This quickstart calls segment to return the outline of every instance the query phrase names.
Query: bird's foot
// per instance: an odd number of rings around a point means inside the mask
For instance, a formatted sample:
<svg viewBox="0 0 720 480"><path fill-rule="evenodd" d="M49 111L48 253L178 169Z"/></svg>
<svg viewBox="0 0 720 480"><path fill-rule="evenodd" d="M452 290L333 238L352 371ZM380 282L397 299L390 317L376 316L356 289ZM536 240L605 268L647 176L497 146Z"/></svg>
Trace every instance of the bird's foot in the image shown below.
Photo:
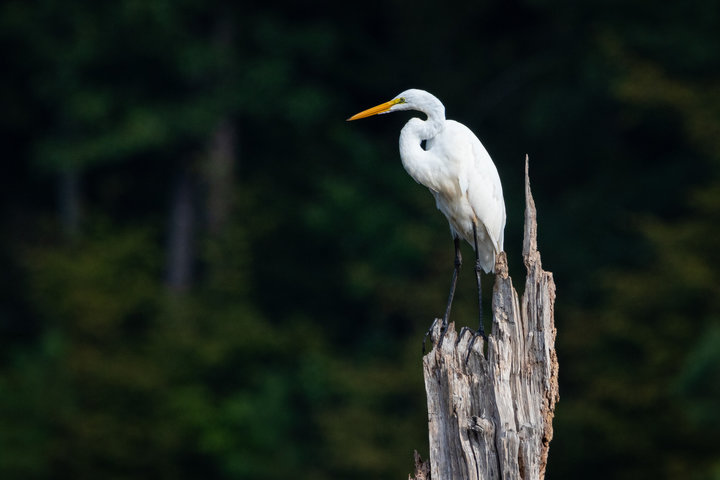
<svg viewBox="0 0 720 480"><path fill-rule="evenodd" d="M483 327L474 332L470 341L467 348L468 352L465 361L467 365L475 341L478 337L482 337L485 344L487 343L488 338L484 331Z"/></svg>
<svg viewBox="0 0 720 480"><path fill-rule="evenodd" d="M422 354L425 355L426 351L426 343L428 338L431 334L434 329L436 324L439 319L437 318L436 317L426 332L423 339L422 346Z"/></svg>
<svg viewBox="0 0 720 480"><path fill-rule="evenodd" d="M441 321L441 326L440 331L437 342L437 347L442 346L443 339L446 332L448 328L448 322L447 318L440 319L436 318L432 323L425 335L423 339L422 346L422 352L424 356L426 352L426 342L429 336L430 337L436 326L438 321ZM432 343L432 337L431 340Z"/></svg>

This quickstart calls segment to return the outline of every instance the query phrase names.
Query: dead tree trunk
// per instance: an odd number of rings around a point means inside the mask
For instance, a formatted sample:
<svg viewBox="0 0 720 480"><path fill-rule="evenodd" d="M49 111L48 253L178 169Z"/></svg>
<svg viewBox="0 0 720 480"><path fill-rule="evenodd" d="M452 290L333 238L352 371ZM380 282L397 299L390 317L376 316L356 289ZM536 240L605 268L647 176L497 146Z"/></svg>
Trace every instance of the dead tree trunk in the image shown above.
<svg viewBox="0 0 720 480"><path fill-rule="evenodd" d="M526 202L523 256L527 271L525 291L520 302L508 274L507 258L503 251L496 260L496 276L493 297L493 323L485 355L482 338L478 338L468 352L472 335L467 329L458 335L452 323L441 345L437 348L440 321L432 333L434 348L423 360L429 423L430 469L416 457L416 479L451 480L510 479L539 480L544 478L555 406L558 399L558 364L554 346L555 337L554 314L555 287L552 273L543 271L536 241L536 211L530 189L526 157Z"/></svg>

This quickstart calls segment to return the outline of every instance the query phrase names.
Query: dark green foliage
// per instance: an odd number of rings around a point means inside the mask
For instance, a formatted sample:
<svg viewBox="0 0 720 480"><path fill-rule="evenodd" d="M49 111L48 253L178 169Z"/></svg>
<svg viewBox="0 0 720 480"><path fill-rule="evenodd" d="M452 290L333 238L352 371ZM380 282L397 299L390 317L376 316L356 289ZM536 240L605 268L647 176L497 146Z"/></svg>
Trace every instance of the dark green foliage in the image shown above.
<svg viewBox="0 0 720 480"><path fill-rule="evenodd" d="M250 4L194 1L42 2L7 1L0 6L0 99L5 173L0 179L0 478L199 478L306 479L403 478L411 469L412 449L426 450L426 418L419 351L423 332L443 307L452 265L452 241L430 195L405 175L397 155L397 136L408 115L396 114L347 125L343 119L411 87L428 89L444 101L448 115L476 131L494 158L503 180L508 213L506 245L514 278L521 278L522 168L527 151L539 215L541 252L558 285L557 325L561 388L548 474L551 478L718 478L720 453L714 433L719 423L720 235L720 2L699 0L678 3L533 1L523 2L403 2ZM167 283L178 178L189 178L191 283L183 289ZM453 317L460 325L476 326L475 286L468 269L462 271ZM217 176L212 138L228 122L236 138L232 173ZM212 224L211 202L223 204L228 215Z"/></svg>

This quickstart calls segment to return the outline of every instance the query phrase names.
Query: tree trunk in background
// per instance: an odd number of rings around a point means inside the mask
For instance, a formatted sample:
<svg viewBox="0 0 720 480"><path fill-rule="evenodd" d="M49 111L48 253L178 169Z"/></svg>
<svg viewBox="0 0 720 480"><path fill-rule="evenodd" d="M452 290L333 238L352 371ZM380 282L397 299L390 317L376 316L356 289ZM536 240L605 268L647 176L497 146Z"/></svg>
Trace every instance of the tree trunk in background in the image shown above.
<svg viewBox="0 0 720 480"><path fill-rule="evenodd" d="M452 323L449 327L441 346L437 347L440 321L432 333L434 348L423 360L428 409L430 457L429 462L422 462L416 457L415 479L452 480L507 479L539 480L544 478L550 441L553 435L552 422L555 404L558 400L558 364L554 344L555 339L554 312L555 288L552 273L543 271L536 241L536 212L530 189L526 157L526 204L523 255L527 271L525 291L520 303L509 276L506 256L503 251L496 260L496 276L493 297L493 324L485 355L482 337L477 338L469 351L472 333L465 329L458 335Z"/></svg>
<svg viewBox="0 0 720 480"><path fill-rule="evenodd" d="M183 291L190 287L192 282L193 263L195 258L194 251L195 240L194 235L195 214L194 201L194 188L192 179L187 166L181 166L181 172L176 179L173 194L171 208L168 240L167 269L166 283L171 290L178 291Z"/></svg>
<svg viewBox="0 0 720 480"><path fill-rule="evenodd" d="M196 258L197 213L195 208L198 195L197 188L204 187L206 196L201 216L206 222L207 231L212 235L217 235L228 222L233 202L233 178L236 153L236 140L234 126L228 116L220 118L208 141L207 152L200 167L202 178L196 182L188 166L184 166L174 189L171 212L167 267L167 283L170 289L180 292L190 287L193 281L193 268ZM216 56L229 62L230 51L233 40L235 27L229 14L218 15L213 41ZM228 95L227 91L228 73L224 67L212 80L218 92Z"/></svg>
<svg viewBox="0 0 720 480"><path fill-rule="evenodd" d="M228 115L221 118L211 137L208 154L204 169L204 173L207 191L207 227L210 235L217 235L227 223L231 213L233 202L234 166L237 154L237 141L235 133L235 125ZM231 83L234 77L230 66L233 62L233 56L232 49L234 41L236 27L231 14L221 11L216 20L213 40L218 57L223 60L216 80L218 89L224 96L231 97L228 92L232 91Z"/></svg>
<svg viewBox="0 0 720 480"><path fill-rule="evenodd" d="M219 124L212 137L206 166L205 177L207 185L207 213L208 229L211 235L219 233L227 222L231 212L233 201L234 164L236 155L236 138L233 124L230 120L226 119Z"/></svg>

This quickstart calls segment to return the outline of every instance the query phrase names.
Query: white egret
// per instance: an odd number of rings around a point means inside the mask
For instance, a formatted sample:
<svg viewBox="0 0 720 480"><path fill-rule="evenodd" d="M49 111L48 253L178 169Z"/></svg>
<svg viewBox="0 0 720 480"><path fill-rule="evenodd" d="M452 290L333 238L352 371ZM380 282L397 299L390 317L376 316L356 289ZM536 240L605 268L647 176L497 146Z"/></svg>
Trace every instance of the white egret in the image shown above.
<svg viewBox="0 0 720 480"><path fill-rule="evenodd" d="M445 118L445 107L435 96L423 90L411 89L403 92L391 100L351 116L348 121L359 119L374 115L406 110L417 110L427 115L427 119L411 118L401 130L399 145L402 164L412 178L429 189L435 198L437 207L447 218L454 241L455 251L455 261L448 301L443 319L440 341L446 331L459 271L462 263L460 248L460 238L465 240L475 249L476 259L475 270L478 288L480 325L477 333L486 338L482 320L481 269L488 273L494 271L495 257L503 248L506 215L501 182L496 168L485 148L471 130L462 124Z"/></svg>

